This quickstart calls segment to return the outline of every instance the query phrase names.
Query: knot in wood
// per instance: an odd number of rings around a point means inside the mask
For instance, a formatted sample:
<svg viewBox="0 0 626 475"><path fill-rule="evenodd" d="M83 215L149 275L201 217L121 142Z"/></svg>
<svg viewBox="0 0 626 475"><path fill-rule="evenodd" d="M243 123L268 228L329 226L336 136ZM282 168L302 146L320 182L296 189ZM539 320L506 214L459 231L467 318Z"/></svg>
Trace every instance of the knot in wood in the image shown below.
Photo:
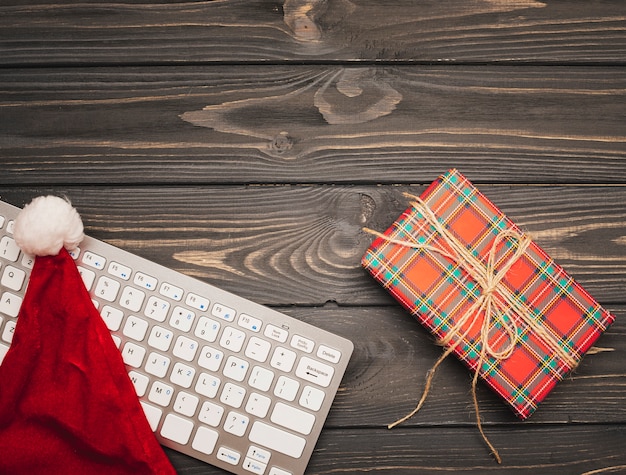
<svg viewBox="0 0 626 475"><path fill-rule="evenodd" d="M271 150L280 154L288 151L293 148L293 140L289 136L287 132L281 132L274 137L270 142L269 146L270 150Z"/></svg>

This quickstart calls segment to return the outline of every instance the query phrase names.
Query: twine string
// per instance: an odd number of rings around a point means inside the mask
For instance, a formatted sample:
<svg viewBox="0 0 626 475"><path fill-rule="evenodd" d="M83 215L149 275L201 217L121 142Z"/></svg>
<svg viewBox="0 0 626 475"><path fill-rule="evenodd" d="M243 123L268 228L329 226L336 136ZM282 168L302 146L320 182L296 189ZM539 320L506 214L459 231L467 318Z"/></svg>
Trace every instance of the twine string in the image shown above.
<svg viewBox="0 0 626 475"><path fill-rule="evenodd" d="M556 353L570 369L577 365L577 359L562 348L558 341L534 318L531 310L502 283L505 276L522 255L526 252L532 241L525 235L510 229L503 230L496 235L487 254L486 262L482 261L471 252L449 231L444 227L432 211L421 198L405 193L413 205L442 239L446 246L438 242L430 243L394 239L368 228L363 230L390 243L418 250L430 251L452 260L470 276L479 286L480 294L469 308L461 316L438 343L447 348L427 373L424 391L415 409L405 416L388 425L389 430L409 419L421 409L428 395L436 369L457 347L465 339L482 314L483 316L480 333L480 350L472 381L472 397L479 431L485 443L489 447L497 462L501 464L501 458L497 450L489 440L482 427L476 391L479 372L485 360L490 357L497 361L506 360L513 352L518 340L519 325L513 315L518 317ZM498 251L506 241L515 246L515 252L498 268ZM490 327L498 324L504 331L506 339L503 344L500 339L493 343L489 341ZM496 342L501 344L499 350L495 346Z"/></svg>

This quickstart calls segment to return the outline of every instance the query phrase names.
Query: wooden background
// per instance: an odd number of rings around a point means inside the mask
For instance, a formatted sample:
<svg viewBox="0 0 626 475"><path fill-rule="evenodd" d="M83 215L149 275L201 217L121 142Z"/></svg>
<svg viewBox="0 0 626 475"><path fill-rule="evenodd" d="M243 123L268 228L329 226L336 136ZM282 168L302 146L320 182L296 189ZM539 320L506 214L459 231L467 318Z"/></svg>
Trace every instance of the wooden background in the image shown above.
<svg viewBox="0 0 626 475"><path fill-rule="evenodd" d="M0 8L0 196L20 206L42 192L66 193L80 211L89 234L352 339L357 347L307 473L613 474L626 472L626 5L623 0L407 0L211 1L139 0L101 1L4 0ZM574 374L561 383L529 421L522 423L484 386L478 392L486 432L504 457L499 467L488 454L473 423L469 373L452 358L439 369L428 403L414 419L389 432L385 426L412 408L422 390L424 375L440 354L430 338L358 265L371 239L360 228L385 229L406 206L402 191L417 193L451 166L461 170L617 317L616 323L597 344L615 351L586 357ZM179 474L218 474L222 471L168 450Z"/></svg>

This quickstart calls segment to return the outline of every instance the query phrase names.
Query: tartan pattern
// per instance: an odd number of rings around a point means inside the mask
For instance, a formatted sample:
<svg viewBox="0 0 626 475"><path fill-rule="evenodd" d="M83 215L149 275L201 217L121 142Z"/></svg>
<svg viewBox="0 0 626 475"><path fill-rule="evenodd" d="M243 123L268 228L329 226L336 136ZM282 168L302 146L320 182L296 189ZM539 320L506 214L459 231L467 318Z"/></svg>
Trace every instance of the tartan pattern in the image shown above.
<svg viewBox="0 0 626 475"><path fill-rule="evenodd" d="M459 264L431 250L417 249L377 238L363 256L362 266L438 339L442 339L481 294L481 288ZM613 321L614 317L601 306L533 241L505 275L500 283L527 308L530 315L576 363ZM499 359L486 355L479 368L481 345L480 334L484 315L480 315L471 327L461 329L447 345L455 344L458 335L468 331L466 336L456 347L453 353L473 371L478 370L480 378L507 402L520 419L528 418L556 384L572 369L552 347L531 329L525 321L512 311L511 315L517 326L517 340L512 354L507 359ZM431 185L421 197L447 231L464 244L467 250L482 261L486 258L498 233L510 229L522 234L518 227L456 170L450 170ZM446 248L447 244L415 207L410 206L384 234L388 239ZM491 321L489 329L489 342L496 350L509 342L500 322ZM515 251L515 245L505 239L496 252L496 270L507 262Z"/></svg>

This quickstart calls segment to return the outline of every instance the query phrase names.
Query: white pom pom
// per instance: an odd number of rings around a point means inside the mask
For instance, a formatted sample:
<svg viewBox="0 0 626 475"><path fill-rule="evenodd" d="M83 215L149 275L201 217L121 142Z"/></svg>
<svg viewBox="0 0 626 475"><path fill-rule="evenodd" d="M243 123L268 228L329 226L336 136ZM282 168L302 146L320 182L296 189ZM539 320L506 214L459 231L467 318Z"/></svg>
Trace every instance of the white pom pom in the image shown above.
<svg viewBox="0 0 626 475"><path fill-rule="evenodd" d="M83 239L83 223L78 213L72 206L70 202L62 198L54 196L42 196L35 199L21 211L15 221L14 232L14 237L17 244L24 252L30 255L57 255L63 246L70 251L75 249Z"/></svg>

